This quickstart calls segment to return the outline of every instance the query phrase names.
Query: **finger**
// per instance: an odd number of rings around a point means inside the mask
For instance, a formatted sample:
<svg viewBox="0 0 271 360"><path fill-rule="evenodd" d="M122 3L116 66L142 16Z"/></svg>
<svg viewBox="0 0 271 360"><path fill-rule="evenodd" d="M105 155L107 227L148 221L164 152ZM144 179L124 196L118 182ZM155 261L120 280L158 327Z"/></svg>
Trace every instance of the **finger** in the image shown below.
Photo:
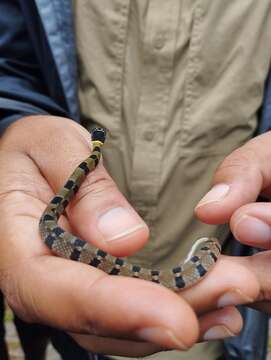
<svg viewBox="0 0 271 360"><path fill-rule="evenodd" d="M261 311L265 312L270 315L271 313L271 293L270 280L268 275L271 271L271 265L270 261L271 253L270 251L263 251L250 256L239 258L239 261L241 261L247 269L249 271L254 274L255 278L259 285L258 295L253 299L255 300L247 305L251 307ZM250 284L247 285L250 286Z"/></svg>
<svg viewBox="0 0 271 360"><path fill-rule="evenodd" d="M199 320L200 326L200 339L204 341L219 340L227 338L238 335L242 328L243 324L242 317L239 312L234 306L229 306L224 308L214 311L205 315L201 316Z"/></svg>
<svg viewBox="0 0 271 360"><path fill-rule="evenodd" d="M73 203L68 209L69 220L76 233L82 238L93 243L97 246L114 255L119 256L130 255L143 246L148 237L148 229L145 223L129 204L125 198L118 190L115 184L103 167L99 165L95 171L89 174L76 196ZM67 119L54 117L36 116L18 122L21 130L14 135L14 130L4 144L9 149L18 149L19 138L28 138L29 142L23 142L23 150L35 163L55 193L59 190L79 163L89 156L91 150L90 145L90 134L77 124ZM28 133L34 133L43 135L30 138ZM50 201L51 197L47 197L46 202Z"/></svg>
<svg viewBox="0 0 271 360"><path fill-rule="evenodd" d="M150 343L112 338L108 338L91 335L85 335L71 334L72 336L79 344L81 346L89 351L102 354L135 357L141 357L149 355L159 351L165 351L166 349ZM235 336L242 330L243 321L239 311L234 307L227 307L202 316L199 318L200 326L200 333L199 340L204 341L224 339L230 337Z"/></svg>
<svg viewBox="0 0 271 360"><path fill-rule="evenodd" d="M271 314L271 294L270 279L268 275L271 271L271 265L270 261L271 253L270 251L264 251L245 258L244 259L246 266L250 271L254 273L256 277L259 284L259 292L255 302L250 306L258 310Z"/></svg>
<svg viewBox="0 0 271 360"><path fill-rule="evenodd" d="M270 145L271 133L269 132L251 140L243 146L236 150L225 159L218 168L214 177L214 186L203 198L196 207L195 212L200 219L205 222L215 224L228 222L234 211L243 205L249 203L254 202L262 190L268 187L271 183L271 165L269 160L271 153Z"/></svg>
<svg viewBox="0 0 271 360"><path fill-rule="evenodd" d="M253 203L251 204L245 205L238 209L233 215L230 222L231 229L234 235L240 242L257 247L267 249L271 249L271 221L270 217L271 209L271 203Z"/></svg>
<svg viewBox="0 0 271 360"><path fill-rule="evenodd" d="M135 357L141 357L149 355L159 351L165 351L166 349L153 344L119 339L99 337L100 336L71 334L76 341L84 348L90 351L102 354ZM235 336L242 330L243 321L239 311L234 307L227 307L202 316L199 318L200 326L200 332L199 341L204 341L224 339L230 337Z"/></svg>
<svg viewBox="0 0 271 360"><path fill-rule="evenodd" d="M255 276L252 268L248 268L247 263L243 258L236 257L220 256L220 257L216 264L206 277L195 286L181 292L181 296L193 307L197 314L204 314L209 311L228 306L232 306L242 304L246 304L254 302L259 296L260 287L258 278Z"/></svg>
<svg viewBox="0 0 271 360"><path fill-rule="evenodd" d="M166 349L150 343L146 342L135 341L127 340L112 338L108 338L92 335L81 335L72 333L74 334L70 334L79 345L88 351L95 353L103 354L108 355L135 357L144 357L156 353L160 351L165 351Z"/></svg>
<svg viewBox="0 0 271 360"><path fill-rule="evenodd" d="M90 242L116 256L129 256L141 248L148 239L149 231L145 223L130 205L123 195L119 192L113 181L106 172L102 165L98 165L94 173L90 174L79 190L75 199L68 209L68 214L71 224L78 235L82 238Z"/></svg>

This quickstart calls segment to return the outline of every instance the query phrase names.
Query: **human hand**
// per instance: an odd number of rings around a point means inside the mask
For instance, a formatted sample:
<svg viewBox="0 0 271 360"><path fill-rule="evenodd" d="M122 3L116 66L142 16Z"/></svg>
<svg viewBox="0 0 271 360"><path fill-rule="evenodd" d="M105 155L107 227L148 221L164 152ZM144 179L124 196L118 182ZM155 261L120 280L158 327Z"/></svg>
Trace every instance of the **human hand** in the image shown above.
<svg viewBox="0 0 271 360"><path fill-rule="evenodd" d="M38 229L39 219L46 205L51 199L53 195L63 184L78 163L89 155L89 133L77 124L67 119L45 116L34 116L20 120L10 127L0 141L0 214L0 284L9 304L18 315L26 321L45 323L72 333L76 340L91 351L132 356L143 356L167 348L187 349L209 329L219 324L224 325L234 334L240 328L241 320L236 310L230 307L201 317L199 324L191 306L178 295L156 284L136 279L109 276L97 269L84 264L71 261L53 256L41 241ZM120 193L101 164L89 175L67 210L67 217L60 220L62 226L116 256L130 255L143 246L148 237L148 228ZM197 296L206 298L205 290L201 288ZM195 309L204 312L204 307L195 305ZM211 307L211 300L204 305L207 310ZM222 285L220 289L222 295L224 290Z"/></svg>
<svg viewBox="0 0 271 360"><path fill-rule="evenodd" d="M270 197L271 193L271 131L254 138L228 156L218 168L214 177L214 186L206 196L199 203L195 211L197 216L204 222L211 224L230 223L231 230L236 238L242 243L269 250L271 249L271 205L267 202L256 202L257 197L261 194ZM222 257L218 264L214 269L212 276L216 278L221 267L220 281L225 282L225 278L229 278L229 290L233 293L220 302L220 306L246 303L255 308L271 314L271 285L270 281L271 269L271 251L264 251L249 257ZM244 270L247 277L242 276Z"/></svg>

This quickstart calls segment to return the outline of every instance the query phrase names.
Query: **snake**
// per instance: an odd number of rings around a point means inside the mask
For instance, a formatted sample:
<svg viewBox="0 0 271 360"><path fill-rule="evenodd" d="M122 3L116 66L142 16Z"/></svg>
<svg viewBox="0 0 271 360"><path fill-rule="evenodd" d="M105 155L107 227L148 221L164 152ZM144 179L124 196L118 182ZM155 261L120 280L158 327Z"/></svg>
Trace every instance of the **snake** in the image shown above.
<svg viewBox="0 0 271 360"><path fill-rule="evenodd" d="M104 144L106 137L106 130L102 128L94 128L91 132L91 151L89 157L78 165L57 195L54 196L44 211L40 219L39 225L39 229L42 240L55 255L72 260L81 262L100 269L110 275L118 275L131 277L145 280L160 284L174 291L180 291L194 285L206 275L216 262L221 252L221 246L218 240L213 237L203 237L199 239L194 243L186 257L175 266L169 269L148 269L138 265L130 263L128 258L116 257L80 238L66 231L58 225L58 220L61 215L66 215L65 210L75 196L84 180L97 166L101 158L101 149Z"/></svg>

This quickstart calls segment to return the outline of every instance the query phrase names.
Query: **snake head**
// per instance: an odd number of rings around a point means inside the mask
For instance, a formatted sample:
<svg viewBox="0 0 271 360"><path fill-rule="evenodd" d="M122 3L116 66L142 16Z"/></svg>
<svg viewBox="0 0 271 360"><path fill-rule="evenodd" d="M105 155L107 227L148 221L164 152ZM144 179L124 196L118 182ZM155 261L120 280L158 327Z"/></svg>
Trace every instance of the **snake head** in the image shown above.
<svg viewBox="0 0 271 360"><path fill-rule="evenodd" d="M95 142L93 141L98 141L102 143L104 143L106 138L106 130L103 128L94 128L91 132L92 141Z"/></svg>

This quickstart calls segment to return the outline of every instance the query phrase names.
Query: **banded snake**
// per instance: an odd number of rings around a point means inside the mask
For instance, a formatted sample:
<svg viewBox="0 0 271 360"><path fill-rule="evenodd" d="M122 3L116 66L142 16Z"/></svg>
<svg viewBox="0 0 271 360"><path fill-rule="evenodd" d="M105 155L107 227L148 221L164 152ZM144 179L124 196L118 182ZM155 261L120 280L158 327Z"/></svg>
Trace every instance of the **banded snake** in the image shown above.
<svg viewBox="0 0 271 360"><path fill-rule="evenodd" d="M74 171L58 194L53 198L43 213L40 220L39 227L41 236L46 245L56 254L62 257L82 262L98 268L111 275L118 275L134 277L159 283L175 291L179 291L193 285L199 281L215 263L221 251L220 244L216 238L201 238L195 242L185 260L181 263L169 270L162 270L146 269L140 266L131 264L124 258L115 257L83 240L62 229L57 223L60 216L64 213L65 209L71 201L77 192L80 186L88 174L95 169L99 162L101 155L101 148L104 143L106 135L105 130L101 128L95 128L92 132L92 146L93 150L88 158L80 164Z"/></svg>

